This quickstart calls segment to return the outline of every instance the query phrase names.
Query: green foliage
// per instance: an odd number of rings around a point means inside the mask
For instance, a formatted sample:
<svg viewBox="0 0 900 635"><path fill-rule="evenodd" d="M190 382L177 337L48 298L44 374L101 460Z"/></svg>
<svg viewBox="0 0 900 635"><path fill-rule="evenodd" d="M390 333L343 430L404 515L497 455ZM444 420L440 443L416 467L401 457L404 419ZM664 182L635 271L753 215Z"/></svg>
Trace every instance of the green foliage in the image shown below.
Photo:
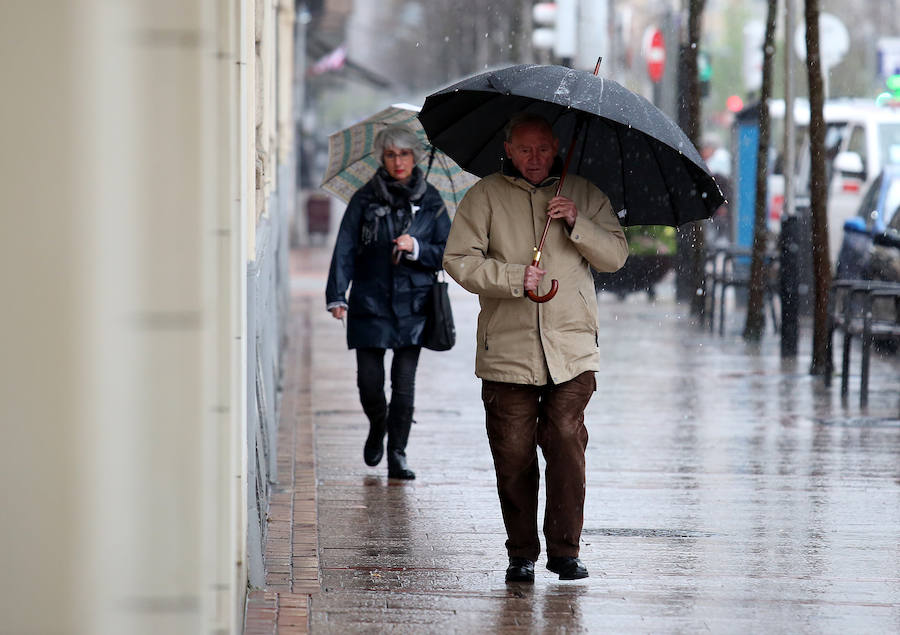
<svg viewBox="0 0 900 635"><path fill-rule="evenodd" d="M629 245L629 254L634 255L662 255L675 253L677 241L675 228L661 225L630 226L623 229Z"/></svg>

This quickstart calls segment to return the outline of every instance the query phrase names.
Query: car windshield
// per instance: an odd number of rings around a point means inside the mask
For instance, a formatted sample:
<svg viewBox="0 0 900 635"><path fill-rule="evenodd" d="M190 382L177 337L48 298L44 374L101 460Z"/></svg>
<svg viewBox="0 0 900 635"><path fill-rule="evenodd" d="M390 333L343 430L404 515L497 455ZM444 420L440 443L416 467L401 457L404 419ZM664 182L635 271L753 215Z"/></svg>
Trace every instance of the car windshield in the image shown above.
<svg viewBox="0 0 900 635"><path fill-rule="evenodd" d="M885 164L895 164L900 163L900 123L891 122L893 123L881 123L878 127L879 149Z"/></svg>

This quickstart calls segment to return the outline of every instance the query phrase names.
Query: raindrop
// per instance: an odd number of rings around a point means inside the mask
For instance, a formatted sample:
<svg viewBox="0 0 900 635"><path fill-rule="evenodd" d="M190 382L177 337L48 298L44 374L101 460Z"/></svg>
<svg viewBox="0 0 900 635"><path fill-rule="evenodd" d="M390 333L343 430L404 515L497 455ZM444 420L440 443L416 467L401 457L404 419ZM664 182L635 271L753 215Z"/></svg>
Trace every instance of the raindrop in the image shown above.
<svg viewBox="0 0 900 635"><path fill-rule="evenodd" d="M445 36L444 39L445 42L449 42L450 40L449 36Z"/></svg>
<svg viewBox="0 0 900 635"><path fill-rule="evenodd" d="M706 199L708 195L707 192L703 192L701 195L701 198Z"/></svg>
<svg viewBox="0 0 900 635"><path fill-rule="evenodd" d="M485 33L484 36L486 38L490 37L489 36L489 33Z"/></svg>
<svg viewBox="0 0 900 635"><path fill-rule="evenodd" d="M691 48L694 49L698 48L697 47L697 43L696 42L692 42L691 44Z"/></svg>
<svg viewBox="0 0 900 635"><path fill-rule="evenodd" d="M419 46L420 48L420 42L416 42L415 46L418 48Z"/></svg>

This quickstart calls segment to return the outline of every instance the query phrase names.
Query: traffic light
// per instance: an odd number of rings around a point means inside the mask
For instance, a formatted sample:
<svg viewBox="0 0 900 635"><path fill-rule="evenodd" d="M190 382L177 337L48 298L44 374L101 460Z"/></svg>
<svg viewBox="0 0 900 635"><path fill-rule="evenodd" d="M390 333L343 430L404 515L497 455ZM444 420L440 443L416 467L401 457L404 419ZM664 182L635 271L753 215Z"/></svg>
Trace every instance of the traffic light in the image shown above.
<svg viewBox="0 0 900 635"><path fill-rule="evenodd" d="M736 113L742 110L744 106L743 101L741 97L737 95L732 95L727 98L726 103L726 108L731 112Z"/></svg>
<svg viewBox="0 0 900 635"><path fill-rule="evenodd" d="M698 51L697 63L700 92L701 97L708 97L710 90L710 83L712 75L712 68L709 55L703 51Z"/></svg>
<svg viewBox="0 0 900 635"><path fill-rule="evenodd" d="M542 49L549 49L553 48L555 37L556 4L553 2L540 2L533 5L532 16L534 24L538 26L532 30L532 43L535 48Z"/></svg>
<svg viewBox="0 0 900 635"><path fill-rule="evenodd" d="M554 2L538 2L533 6L532 15L534 24L538 25L532 32L532 43L535 48L542 49L552 49L556 57L565 65L570 65L577 49L577 0L558 0Z"/></svg>
<svg viewBox="0 0 900 635"><path fill-rule="evenodd" d="M886 78L885 83L888 91L880 94L876 99L876 103L879 105L895 105L900 103L900 74L894 74Z"/></svg>

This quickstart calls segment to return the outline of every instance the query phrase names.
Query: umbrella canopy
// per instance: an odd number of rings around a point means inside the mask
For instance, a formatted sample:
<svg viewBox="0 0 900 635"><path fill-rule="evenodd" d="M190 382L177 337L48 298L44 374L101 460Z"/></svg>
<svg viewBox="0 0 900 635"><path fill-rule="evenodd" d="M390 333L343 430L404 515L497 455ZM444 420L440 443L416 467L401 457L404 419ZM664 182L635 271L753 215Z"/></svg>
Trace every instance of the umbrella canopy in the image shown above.
<svg viewBox="0 0 900 635"><path fill-rule="evenodd" d="M417 117L420 108L407 104L395 104L347 128L329 136L329 150L328 165L320 187L348 203L354 193L372 177L381 163L374 153L374 139L378 131L390 125L405 125L419 137L426 149L426 156L420 168L426 173L426 178L440 193L451 215L455 214L456 206L468 190L479 178L464 171L445 154L430 144Z"/></svg>
<svg viewBox="0 0 900 635"><path fill-rule="evenodd" d="M590 180L608 195L623 225L677 225L710 217L725 200L697 150L677 124L648 101L615 82L586 72L560 66L520 65L471 77L427 97L419 118L431 142L469 172L482 177L498 170L504 156L504 126L516 112L531 112L547 118L561 142L561 154L574 152L569 170ZM563 147L571 140L578 116L585 121L574 148Z"/></svg>

